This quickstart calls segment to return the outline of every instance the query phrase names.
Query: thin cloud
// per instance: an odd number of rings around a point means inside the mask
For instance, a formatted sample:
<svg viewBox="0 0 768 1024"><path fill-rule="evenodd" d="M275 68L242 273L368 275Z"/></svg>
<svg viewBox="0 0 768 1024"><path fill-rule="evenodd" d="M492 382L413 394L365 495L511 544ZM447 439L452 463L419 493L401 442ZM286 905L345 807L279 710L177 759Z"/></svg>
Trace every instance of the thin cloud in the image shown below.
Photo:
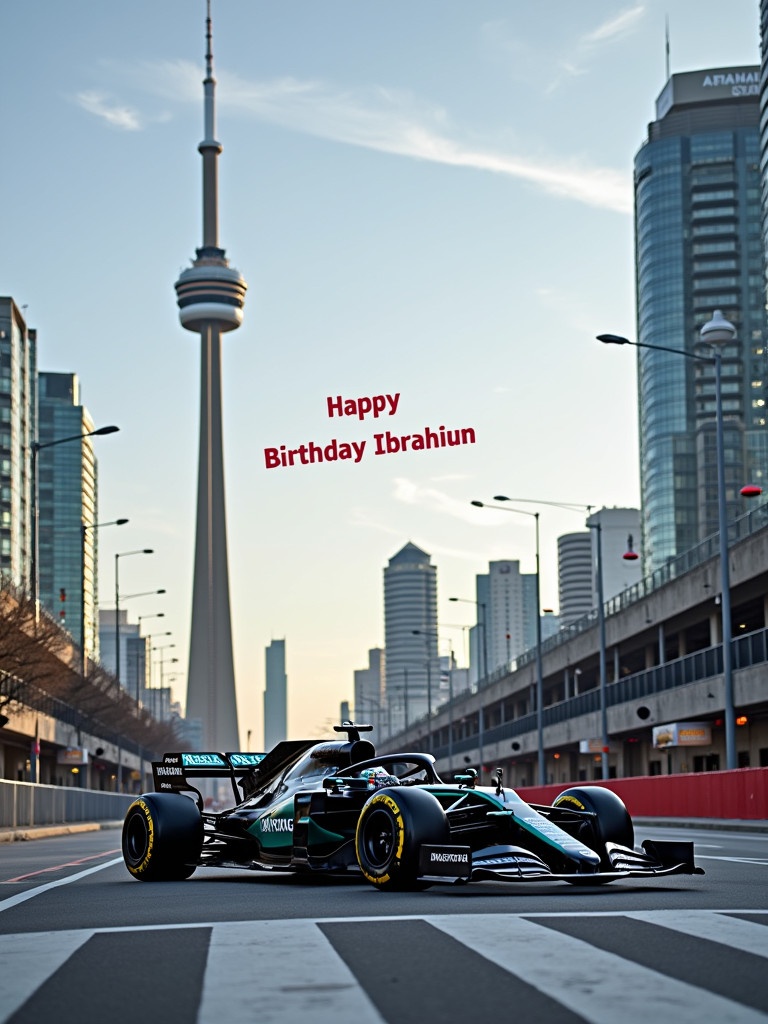
<svg viewBox="0 0 768 1024"><path fill-rule="evenodd" d="M623 11L603 23L582 38L585 45L599 44L605 42L610 42L623 37L631 33L645 12L645 6L640 4Z"/></svg>
<svg viewBox="0 0 768 1024"><path fill-rule="evenodd" d="M587 73L587 65L593 61L598 52L607 46L625 38L636 30L646 10L645 4L637 4L607 19L595 28L584 34L578 39L574 47L574 52L566 59L559 61L560 74L548 87L545 93L550 94L557 89L564 79L583 75Z"/></svg>
<svg viewBox="0 0 768 1024"><path fill-rule="evenodd" d="M424 487L406 478L401 478L394 479L394 489L393 496L396 501L426 509L427 511L450 515L454 518L473 523L477 522L477 516L470 504L469 500L459 500L434 487Z"/></svg>
<svg viewBox="0 0 768 1024"><path fill-rule="evenodd" d="M77 94L76 101L84 110L103 120L112 127L127 131L139 131L144 127L139 113L133 108L120 104L112 99L108 94L96 91L87 91Z"/></svg>
<svg viewBox="0 0 768 1024"><path fill-rule="evenodd" d="M526 183L549 194L625 214L632 211L632 194L625 174L610 169L593 167L579 160L564 160L560 157L533 159L496 150L493 146L465 143L443 108L425 103L407 92L381 88L351 91L337 90L320 81L302 81L289 76L259 83L221 72L218 104L281 127L342 143L432 163L503 175ZM200 102L200 69L189 61L169 61L142 65L136 83L167 100Z"/></svg>

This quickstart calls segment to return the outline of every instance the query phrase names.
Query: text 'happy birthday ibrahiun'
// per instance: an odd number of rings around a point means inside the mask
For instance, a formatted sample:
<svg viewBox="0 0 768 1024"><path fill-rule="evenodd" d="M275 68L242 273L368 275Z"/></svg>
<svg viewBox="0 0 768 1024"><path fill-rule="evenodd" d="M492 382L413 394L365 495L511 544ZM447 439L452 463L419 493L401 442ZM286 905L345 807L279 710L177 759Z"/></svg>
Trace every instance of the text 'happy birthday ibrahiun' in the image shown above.
<svg viewBox="0 0 768 1024"><path fill-rule="evenodd" d="M395 433L389 430L373 434L371 449L366 440L345 442L334 438L327 443L305 442L294 448L284 445L264 448L265 467L269 469L350 460L359 464L368 449L375 455L385 455L411 451L420 451L474 444L476 440L474 428L449 429L441 425L435 429L425 426L421 432L406 434ZM375 419L382 415L395 416L401 393L350 399L339 396L326 398L328 417L354 417L362 421L370 414Z"/></svg>

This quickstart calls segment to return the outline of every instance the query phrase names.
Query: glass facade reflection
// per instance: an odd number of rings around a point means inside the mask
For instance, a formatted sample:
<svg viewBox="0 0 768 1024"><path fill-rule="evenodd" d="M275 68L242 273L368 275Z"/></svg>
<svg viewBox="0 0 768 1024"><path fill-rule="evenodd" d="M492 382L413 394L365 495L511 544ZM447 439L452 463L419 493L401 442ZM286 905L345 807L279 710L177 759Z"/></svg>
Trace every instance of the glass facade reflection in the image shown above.
<svg viewBox="0 0 768 1024"><path fill-rule="evenodd" d="M98 597L97 576L97 466L91 437L41 449L38 456L39 515L38 573L40 602L54 615L79 646L84 631L85 649L88 657L97 658L99 654L97 620ZM78 377L68 373L42 372L38 375L38 438L42 446L66 437L74 437L95 429L90 416L80 402Z"/></svg>
<svg viewBox="0 0 768 1024"><path fill-rule="evenodd" d="M635 205L637 341L707 355L699 340L699 331L717 308L737 328L737 339L724 350L722 387L726 452L726 487L729 518L742 511L739 489L745 482L759 480L766 464L766 431L765 408L768 374L764 345L764 267L760 209L759 71L757 67L712 69L672 76L656 102L656 118L635 160ZM637 351L644 571L649 573L718 530L714 371L712 364L639 347Z"/></svg>
<svg viewBox="0 0 768 1024"><path fill-rule="evenodd" d="M36 402L36 330L27 327L22 311L10 297L0 297L0 572L14 584L25 588L29 586L32 558L32 537L31 526L32 490L30 449L35 436Z"/></svg>

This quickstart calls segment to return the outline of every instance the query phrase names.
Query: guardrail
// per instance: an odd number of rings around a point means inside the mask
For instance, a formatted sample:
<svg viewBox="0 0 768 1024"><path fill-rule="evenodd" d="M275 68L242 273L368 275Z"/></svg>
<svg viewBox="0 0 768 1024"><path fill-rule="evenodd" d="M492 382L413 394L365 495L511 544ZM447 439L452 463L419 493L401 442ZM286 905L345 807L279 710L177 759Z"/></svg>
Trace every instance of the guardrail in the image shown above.
<svg viewBox="0 0 768 1024"><path fill-rule="evenodd" d="M128 794L110 793L93 790L0 780L0 828L11 828L91 821L121 820L134 797Z"/></svg>

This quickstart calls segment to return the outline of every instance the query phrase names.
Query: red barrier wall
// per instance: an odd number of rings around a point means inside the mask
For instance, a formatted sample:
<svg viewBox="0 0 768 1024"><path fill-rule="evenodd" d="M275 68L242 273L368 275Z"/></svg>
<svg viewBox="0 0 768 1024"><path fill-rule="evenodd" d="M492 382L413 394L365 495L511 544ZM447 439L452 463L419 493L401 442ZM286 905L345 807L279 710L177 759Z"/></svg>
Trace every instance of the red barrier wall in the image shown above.
<svg viewBox="0 0 768 1024"><path fill-rule="evenodd" d="M574 786L600 785L612 790L621 797L633 817L653 816L687 818L768 819L768 768L747 768L727 771L640 777L520 788L518 792L527 803L550 804L565 789Z"/></svg>

